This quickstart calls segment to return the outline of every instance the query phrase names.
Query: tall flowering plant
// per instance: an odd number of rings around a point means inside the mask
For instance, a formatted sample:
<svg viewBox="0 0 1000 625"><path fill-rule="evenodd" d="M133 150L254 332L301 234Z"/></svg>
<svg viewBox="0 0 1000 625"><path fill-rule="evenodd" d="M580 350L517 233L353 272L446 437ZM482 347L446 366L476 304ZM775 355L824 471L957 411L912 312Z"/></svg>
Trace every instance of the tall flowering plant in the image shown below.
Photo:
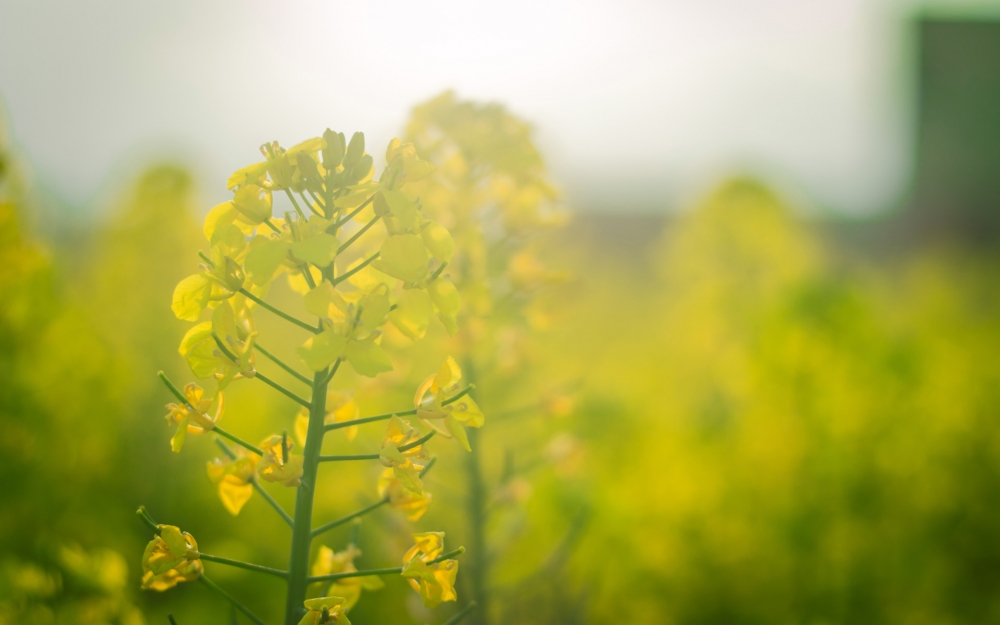
<svg viewBox="0 0 1000 625"><path fill-rule="evenodd" d="M348 393L330 389L330 383L345 364L361 376L374 377L394 367L380 341L385 325L392 324L408 337L420 339L435 322L455 334L461 297L446 272L456 247L451 235L410 192L414 183L432 174L434 167L418 157L413 146L393 139L386 152L386 164L376 181L374 161L360 132L350 138L332 130L287 149L275 142L261 146L264 160L240 169L227 180L234 197L210 210L203 228L209 245L198 271L180 282L173 293L172 309L178 318L196 323L185 335L178 349L199 382L179 388L161 372L160 376L176 401L167 406L173 452L181 452L189 436L213 435L224 455L207 466L225 508L234 515L258 493L293 530L287 569L277 569L204 553L194 537L176 526L157 523L143 506L138 513L154 534L142 557L143 588L162 591L184 582L200 581L258 625L264 621L206 576L205 564L239 567L287 581L284 624L349 624L348 613L364 591L378 590L381 576L402 575L430 608L458 598L454 587L463 548L446 551L442 531L414 534L414 546L401 556L401 566L360 570L353 563L360 552L352 545L340 553L321 546L310 564L314 538L386 505L416 521L432 501L420 478L435 464L426 447L432 438L453 438L468 449L467 427L482 427L485 418L462 381L461 367L450 357L416 391L414 405L386 415L362 416ZM320 463L376 460L384 466L374 503L345 517L314 525L312 517ZM229 430L224 393L230 385L258 381L302 407L292 437L285 426L255 445ZM254 317L263 309L303 331L296 364L279 360L260 340ZM323 455L324 435L339 428L349 433L375 421L387 424L381 448L366 454ZM269 287L282 276L302 298L303 309L315 317L306 321L267 302ZM258 358L270 360L302 385L306 392L287 388L257 369ZM290 514L268 493L269 488L295 488L295 508ZM471 603L451 619L456 622L472 609ZM299 453L294 438L304 442Z"/></svg>

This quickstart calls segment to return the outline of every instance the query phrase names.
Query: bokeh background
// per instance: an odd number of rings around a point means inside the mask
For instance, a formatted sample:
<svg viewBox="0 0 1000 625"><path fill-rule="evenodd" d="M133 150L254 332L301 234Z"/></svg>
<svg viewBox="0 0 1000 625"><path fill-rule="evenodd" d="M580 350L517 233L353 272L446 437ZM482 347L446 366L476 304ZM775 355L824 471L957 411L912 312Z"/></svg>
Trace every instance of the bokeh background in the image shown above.
<svg viewBox="0 0 1000 625"><path fill-rule="evenodd" d="M1000 623L1000 47L998 4L872 0L652 2L346 3L192 2L0 2L0 623L121 623L228 622L230 610L197 584L160 594L139 592L139 556L149 535L133 514L138 504L193 533L207 551L279 567L286 556L288 529L258 497L235 519L223 509L203 467L217 452L207 439L171 454L157 370L191 379L175 348L186 327L169 309L172 287L195 267L203 214L226 196L225 177L257 159L257 145L277 138L287 146L331 128L367 132L371 152L406 130L413 108L450 88L462 99L500 103L525 121L571 221L545 238L544 261L570 276L545 294L549 320L528 337L497 337L503 368L484 389L483 472L489 489L490 612L479 623ZM450 545L467 543L466 480L459 451L446 449L428 481L436 502L417 528L448 530ZM278 395L248 385L231 394L228 421L253 441L295 418L296 408ZM442 623L450 608L429 614L399 579L352 610L354 622ZM407 406L413 386L440 357L432 351L356 395L365 415ZM367 568L395 562L412 525L389 513L367 517L358 534ZM351 466L340 473L316 516L335 518L371 501L377 467ZM237 570L213 570L213 576L269 621L280 613L281 583ZM373 429L342 448L364 450L379 445ZM281 345L282 325L261 316L261 331ZM342 549L350 528L330 534L327 544Z"/></svg>

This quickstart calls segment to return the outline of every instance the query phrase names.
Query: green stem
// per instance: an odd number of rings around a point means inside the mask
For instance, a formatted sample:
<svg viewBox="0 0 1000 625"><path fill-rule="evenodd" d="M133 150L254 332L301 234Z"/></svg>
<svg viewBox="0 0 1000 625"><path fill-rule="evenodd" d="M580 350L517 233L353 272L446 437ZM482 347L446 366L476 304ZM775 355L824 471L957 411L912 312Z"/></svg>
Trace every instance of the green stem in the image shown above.
<svg viewBox="0 0 1000 625"><path fill-rule="evenodd" d="M193 410L193 408L183 394L167 377L163 371L159 371L158 376L177 399L191 410Z"/></svg>
<svg viewBox="0 0 1000 625"><path fill-rule="evenodd" d="M288 397L294 401L306 407L311 407L312 403L290 391L261 373L257 372L254 377L260 380Z"/></svg>
<svg viewBox="0 0 1000 625"><path fill-rule="evenodd" d="M282 361L265 349L258 343L254 343L254 349L258 351L281 368L298 380L308 385L313 384L310 379Z"/></svg>
<svg viewBox="0 0 1000 625"><path fill-rule="evenodd" d="M285 191L287 196L290 200L299 216L305 221L306 217L304 213L298 204L293 195L290 189L289 190L286 186Z"/></svg>
<svg viewBox="0 0 1000 625"><path fill-rule="evenodd" d="M329 424L325 426L325 430L329 431L377 421L386 420L396 416L402 417L415 415L417 412L416 408L407 410L388 413L356 419ZM442 402L442 405L447 405L456 401L470 392L475 386L471 384L452 397Z"/></svg>
<svg viewBox="0 0 1000 625"><path fill-rule="evenodd" d="M342 461L372 460L381 458L379 453L372 453L370 454L329 455L323 455L319 456L319 462ZM417 440L397 448L400 452L404 452L419 446L425 443L437 433L432 430L431 432Z"/></svg>
<svg viewBox="0 0 1000 625"><path fill-rule="evenodd" d="M309 412L309 420L303 462L303 472L296 496L295 518L289 561L289 572L285 619L286 625L296 625L302 614L302 606L306 596L308 571L312 532L311 524L320 452L323 445L327 390L330 379L327 369L314 374L312 401Z"/></svg>
<svg viewBox="0 0 1000 625"><path fill-rule="evenodd" d="M382 217L377 215L361 228L350 238L338 248L337 253L338 255L343 252L378 221Z"/></svg>
<svg viewBox="0 0 1000 625"><path fill-rule="evenodd" d="M211 589L229 602L257 625L266 625L266 623L258 617L244 605L235 599L225 591L209 579L204 574L198 579Z"/></svg>
<svg viewBox="0 0 1000 625"><path fill-rule="evenodd" d="M364 515L388 503L389 499L387 497L362 509L318 527L312 530L312 536L315 537L329 530L339 526Z"/></svg>
<svg viewBox="0 0 1000 625"><path fill-rule="evenodd" d="M306 198L304 193L300 191L299 194L304 203L311 211L315 215L321 217L325 217L322 213L315 208L310 200Z"/></svg>
<svg viewBox="0 0 1000 625"><path fill-rule="evenodd" d="M387 497L379 501L355 512L315 528L312 532L313 537L360 517L386 504L391 500ZM436 463L436 458L431 458L430 462L424 467L420 473L420 477L423 477L432 467Z"/></svg>
<svg viewBox="0 0 1000 625"><path fill-rule="evenodd" d="M448 266L448 262L443 262L433 273L428 280L427 285L432 283L443 273L444 269ZM473 605L475 605L473 601Z"/></svg>
<svg viewBox="0 0 1000 625"><path fill-rule="evenodd" d="M380 454L376 453L374 454L332 455L323 455L319 456L319 462L344 461L367 460L380 459Z"/></svg>
<svg viewBox="0 0 1000 625"><path fill-rule="evenodd" d="M258 455L263 457L264 454L262 450L255 446L245 441L223 429L217 426L211 430L219 435L224 437L238 444L248 450Z"/></svg>
<svg viewBox="0 0 1000 625"><path fill-rule="evenodd" d="M456 625L464 619L477 605L476 601L471 601L467 606L447 620L443 625Z"/></svg>
<svg viewBox="0 0 1000 625"><path fill-rule="evenodd" d="M404 452L424 444L436 434L436 430L433 430L417 440L402 446L398 447L398 451Z"/></svg>
<svg viewBox="0 0 1000 625"><path fill-rule="evenodd" d="M375 195L374 194L354 210L331 226L327 228L327 232L331 234L336 234L336 231L352 219L358 214L374 200Z"/></svg>
<svg viewBox="0 0 1000 625"><path fill-rule="evenodd" d="M465 455L468 494L466 503L468 530L472 550L467 567L471 598L482 607L472 616L472 625L489 625L489 599L487 585L488 567L486 537L486 507L487 493L481 466L481 446L479 442L479 429L471 428L468 435L471 452ZM463 368L467 373L469 380L474 382L476 372L472 362L467 362Z"/></svg>
<svg viewBox="0 0 1000 625"><path fill-rule="evenodd" d="M336 573L318 576L313 576L306 578L309 583L332 581L349 578L377 575L398 574L402 572L405 567L394 567L390 568L375 569L359 571ZM464 546L441 555L426 563L432 565L459 555L465 552Z"/></svg>
<svg viewBox="0 0 1000 625"><path fill-rule="evenodd" d="M281 230L274 225L270 220L271 219L268 219L263 222L270 228L270 229L276 233L281 233Z"/></svg>
<svg viewBox="0 0 1000 625"><path fill-rule="evenodd" d="M168 620L171 625L177 625L177 623L172 613L168 613L167 618L168 616Z"/></svg>
<svg viewBox="0 0 1000 625"><path fill-rule="evenodd" d="M240 288L239 292L249 299L267 310L291 323L300 327L314 334L321 333L320 329L298 319L274 307L244 288Z"/></svg>
<svg viewBox="0 0 1000 625"><path fill-rule="evenodd" d="M349 278L369 265L380 256L380 252L376 252L361 263L346 272L340 276L336 277L332 282L334 286Z"/></svg>
<svg viewBox="0 0 1000 625"><path fill-rule="evenodd" d="M250 482L254 488L274 509L290 527L294 527L294 521L280 505L261 485L255 475L251 478ZM237 456L235 452L226 445L222 440L217 438L215 441L222 451L232 460L236 460Z"/></svg>
<svg viewBox="0 0 1000 625"><path fill-rule="evenodd" d="M287 571L226 558L203 553L198 553L201 560L213 562L247 570L263 573L283 578L289 577Z"/></svg>

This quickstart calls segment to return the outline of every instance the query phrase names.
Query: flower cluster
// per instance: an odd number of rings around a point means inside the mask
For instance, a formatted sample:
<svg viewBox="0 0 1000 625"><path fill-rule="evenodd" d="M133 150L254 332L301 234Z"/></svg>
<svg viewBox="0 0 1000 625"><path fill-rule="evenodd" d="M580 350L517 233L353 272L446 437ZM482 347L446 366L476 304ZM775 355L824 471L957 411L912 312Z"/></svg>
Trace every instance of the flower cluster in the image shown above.
<svg viewBox="0 0 1000 625"><path fill-rule="evenodd" d="M347 614L365 591L383 587L378 575L394 571L409 580L429 608L457 598L454 585L458 562L443 553L443 533L415 534L416 544L397 569L358 570L353 561L362 554L353 544L339 552L322 545L310 568L311 541L317 535L387 504L414 522L421 518L432 500L421 479L433 463L426 444L434 436L456 439L467 451L470 447L465 427L482 427L485 418L467 389L458 388L463 373L451 357L417 389L414 406L395 413L363 418L352 391L330 389L333 378L345 363L361 376L374 377L394 367L381 339L388 324L413 341L425 337L432 323L440 323L448 334L456 333L461 297L446 271L456 249L450 231L433 219L407 187L433 173L434 167L418 157L414 146L394 139L386 150L386 164L378 178L361 132L349 139L331 130L286 150L275 142L262 146L263 161L242 168L227 180L234 197L210 210L203 229L209 243L198 272L182 280L174 290L172 308L178 318L196 323L181 340L179 351L203 386L188 384L182 392L160 373L178 401L169 405L168 423L177 428L170 446L179 453L188 434L214 433L224 455L208 463L207 471L227 512L237 516L256 491L293 529L292 554L286 571L201 553L193 537L170 525L157 525L144 510L139 511L155 534L143 557L143 588L161 590L198 578L258 624L262 621L204 576L203 561L239 567L287 579L286 625L350 624ZM264 487L270 483L296 489L296 509L312 510L320 462L376 460L385 467L377 483L378 501L353 514L314 528L309 514L289 515ZM242 380L258 380L302 407L291 428L270 435L255 446L220 426L226 388ZM285 363L262 347L255 317L262 309L307 332L307 338L293 346L300 363ZM323 456L324 435L341 428L351 442L360 425L377 421L388 421L378 453ZM279 279L285 279L313 320L305 322L265 301L271 286ZM284 387L260 369L266 359L309 388L309 397ZM322 586L321 596L307 600L307 589Z"/></svg>

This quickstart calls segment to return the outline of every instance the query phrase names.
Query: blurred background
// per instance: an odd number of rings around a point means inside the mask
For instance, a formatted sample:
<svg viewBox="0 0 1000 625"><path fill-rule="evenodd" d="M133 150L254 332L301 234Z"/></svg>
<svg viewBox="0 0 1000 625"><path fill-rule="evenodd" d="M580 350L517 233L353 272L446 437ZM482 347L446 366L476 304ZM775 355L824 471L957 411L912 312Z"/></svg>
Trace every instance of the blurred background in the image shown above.
<svg viewBox="0 0 1000 625"><path fill-rule="evenodd" d="M63 2L0 0L0 618L0 623L163 623L171 611L182 624L229 620L229 609L197 584L162 594L138 591L139 559L148 535L133 513L143 503L157 519L192 531L207 552L282 567L290 532L258 497L234 519L221 505L203 467L218 451L205 439L171 454L157 370L192 379L176 348L187 327L169 309L172 287L196 267L204 213L227 196L228 174L258 159L258 145L276 139L286 146L332 129L365 132L377 163L388 139L412 132L414 107L451 88L457 99L498 103L525 122L570 222L546 232L538 254L565 277L543 294L547 316L527 333L497 335L496 378L484 385L483 478L488 489L490 609L477 622L578 623L1000 623L1000 4L871 0L650 2L348 3L294 2ZM450 545L470 544L462 452L445 448L428 482L436 503L416 525L390 513L367 516L359 531L365 569L396 561L410 529L447 529ZM230 426L254 441L295 418L296 407L267 390L246 385L228 396ZM403 358L393 375L359 386L356 398L364 415L406 407L414 385L441 362L434 350L424 358ZM351 620L441 623L452 608L427 613L400 579L387 580L386 589L362 597ZM316 516L334 518L372 501L378 466L346 468ZM212 574L269 622L280 614L281 583L233 569ZM377 427L338 448L366 450L379 445ZM280 346L282 326L262 317L260 331ZM350 535L346 526L323 543L341 550ZM290 508L293 493L273 491Z"/></svg>

